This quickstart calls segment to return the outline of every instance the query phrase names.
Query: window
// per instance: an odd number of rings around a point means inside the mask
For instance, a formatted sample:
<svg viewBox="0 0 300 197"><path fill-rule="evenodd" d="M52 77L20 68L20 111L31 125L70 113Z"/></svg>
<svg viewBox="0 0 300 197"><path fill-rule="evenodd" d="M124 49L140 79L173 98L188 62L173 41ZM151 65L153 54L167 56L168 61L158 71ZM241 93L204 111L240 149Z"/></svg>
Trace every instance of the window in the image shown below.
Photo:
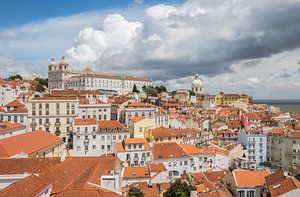
<svg viewBox="0 0 300 197"><path fill-rule="evenodd" d="M93 139L96 139L96 135L93 135Z"/></svg>
<svg viewBox="0 0 300 197"><path fill-rule="evenodd" d="M96 149L96 145L94 145L92 147L94 151Z"/></svg>
<svg viewBox="0 0 300 197"><path fill-rule="evenodd" d="M77 132L80 132L80 127L77 127Z"/></svg>
<svg viewBox="0 0 300 197"><path fill-rule="evenodd" d="M139 132L141 133L143 131L143 127L139 127Z"/></svg>
<svg viewBox="0 0 300 197"><path fill-rule="evenodd" d="M80 146L77 146L77 151L80 151L81 147L80 149Z"/></svg>

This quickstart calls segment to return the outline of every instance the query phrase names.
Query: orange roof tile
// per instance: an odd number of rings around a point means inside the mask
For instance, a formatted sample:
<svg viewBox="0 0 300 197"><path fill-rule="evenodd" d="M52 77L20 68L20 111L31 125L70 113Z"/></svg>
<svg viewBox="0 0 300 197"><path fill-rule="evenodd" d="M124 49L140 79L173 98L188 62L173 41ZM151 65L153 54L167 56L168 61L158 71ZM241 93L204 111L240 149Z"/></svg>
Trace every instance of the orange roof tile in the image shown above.
<svg viewBox="0 0 300 197"><path fill-rule="evenodd" d="M7 113L28 113L28 110L23 107L18 107L16 108L6 112Z"/></svg>
<svg viewBox="0 0 300 197"><path fill-rule="evenodd" d="M188 157L188 154L175 142L168 142L166 143L155 143L153 147L152 146L152 151L153 157L155 160L160 159L180 158L181 157Z"/></svg>
<svg viewBox="0 0 300 197"><path fill-rule="evenodd" d="M78 118L74 119L74 124L75 126L90 125L97 125L97 119L95 118Z"/></svg>
<svg viewBox="0 0 300 197"><path fill-rule="evenodd" d="M19 101L18 100L14 100L9 103L4 106L6 107L25 107L25 105Z"/></svg>
<svg viewBox="0 0 300 197"><path fill-rule="evenodd" d="M41 192L47 188L51 185L51 182L47 180L41 178L35 175L31 175L31 176L25 178L20 181L14 183L10 185L2 190L0 190L0 196L23 197L26 196L36 196Z"/></svg>
<svg viewBox="0 0 300 197"><path fill-rule="evenodd" d="M0 175L13 174L22 174L26 173L33 174L39 174L43 172L49 168L61 162L61 159L58 157L52 157L48 158L18 158L0 159Z"/></svg>
<svg viewBox="0 0 300 197"><path fill-rule="evenodd" d="M145 117L139 116L135 116L131 118L131 122L136 123L140 121L145 119Z"/></svg>
<svg viewBox="0 0 300 197"><path fill-rule="evenodd" d="M146 140L145 140L142 138L126 138L128 139L124 139L124 143L127 144L143 144L147 143Z"/></svg>
<svg viewBox="0 0 300 197"><path fill-rule="evenodd" d="M270 175L270 172L268 171L261 171L255 170L257 171L241 170L235 170L232 172L235 179L236 185L239 187L252 187L261 186L264 184L265 178L266 176Z"/></svg>
<svg viewBox="0 0 300 197"><path fill-rule="evenodd" d="M179 145L186 153L190 155L197 154L214 154L214 152L210 150L204 150L196 147L189 144L179 144Z"/></svg>
<svg viewBox="0 0 300 197"><path fill-rule="evenodd" d="M26 127L26 126L19 123L11 122L5 122L1 121L0 124L0 133L2 132L6 132L14 130L23 129L27 128Z"/></svg>
<svg viewBox="0 0 300 197"><path fill-rule="evenodd" d="M124 179L139 178L150 178L151 176L150 177L150 172L148 167L140 166L135 166L131 167L126 167L124 168L123 177Z"/></svg>
<svg viewBox="0 0 300 197"><path fill-rule="evenodd" d="M34 131L10 137L3 139L0 140L0 147L3 149L0 149L0 157L10 157L20 153L31 154L35 153L43 149L62 142L62 138L58 137L47 132L46 131L38 130L39 131Z"/></svg>
<svg viewBox="0 0 300 197"><path fill-rule="evenodd" d="M132 103L128 104L128 107L158 107L158 106L148 103Z"/></svg>
<svg viewBox="0 0 300 197"><path fill-rule="evenodd" d="M300 189L299 185L299 181L295 179L291 178L287 178L280 181L268 186L268 190L270 193L272 197L275 197L280 196L286 193L296 189Z"/></svg>
<svg viewBox="0 0 300 197"><path fill-rule="evenodd" d="M100 120L102 121L98 121L98 128L101 129L108 129L115 128L119 128L123 130L127 130L127 128L121 124L121 123L116 120Z"/></svg>
<svg viewBox="0 0 300 197"><path fill-rule="evenodd" d="M166 171L166 168L164 164L162 163L149 163L148 165L150 169L151 172L157 172Z"/></svg>

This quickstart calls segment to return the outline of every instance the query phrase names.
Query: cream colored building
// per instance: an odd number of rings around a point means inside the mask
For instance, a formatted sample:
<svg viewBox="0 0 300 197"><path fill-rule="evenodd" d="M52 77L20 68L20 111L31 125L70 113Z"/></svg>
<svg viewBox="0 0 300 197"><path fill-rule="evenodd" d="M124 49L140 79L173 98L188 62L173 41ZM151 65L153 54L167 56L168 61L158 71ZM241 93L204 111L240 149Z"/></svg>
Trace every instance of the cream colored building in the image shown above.
<svg viewBox="0 0 300 197"><path fill-rule="evenodd" d="M104 90L113 91L119 94L126 94L132 92L134 85L136 85L137 89L142 92L143 85L148 86L152 85L152 81L146 78L141 77L127 76L117 76L109 74L97 73L92 70L89 67L82 71L74 71L69 68L69 64L64 56L61 61L58 65L52 57L51 62L48 66L48 69L49 89L62 89L85 90L95 90L99 89Z"/></svg>
<svg viewBox="0 0 300 197"><path fill-rule="evenodd" d="M29 112L28 114L29 128L30 131L39 130L44 130L63 138L66 143L72 129L72 122L74 118L78 116L78 109L79 99L75 97L37 97L30 100L28 104L28 108Z"/></svg>

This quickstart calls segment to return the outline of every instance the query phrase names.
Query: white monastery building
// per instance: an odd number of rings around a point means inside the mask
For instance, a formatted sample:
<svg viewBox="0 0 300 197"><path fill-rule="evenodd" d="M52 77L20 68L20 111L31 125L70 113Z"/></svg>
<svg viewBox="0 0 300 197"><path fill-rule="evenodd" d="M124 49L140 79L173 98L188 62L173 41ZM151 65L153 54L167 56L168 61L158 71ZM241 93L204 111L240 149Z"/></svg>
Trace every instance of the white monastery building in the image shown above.
<svg viewBox="0 0 300 197"><path fill-rule="evenodd" d="M48 66L48 78L49 82L48 83L49 89L62 89L85 90L95 90L99 89L103 90L114 91L120 94L126 94L132 92L134 85L136 85L137 89L141 91L143 86L147 86L152 85L152 81L146 78L137 77L129 76L117 76L109 74L99 73L95 72L89 68L87 68L82 71L74 71L69 68L69 64L64 56L61 61L58 65L52 57L51 62Z"/></svg>

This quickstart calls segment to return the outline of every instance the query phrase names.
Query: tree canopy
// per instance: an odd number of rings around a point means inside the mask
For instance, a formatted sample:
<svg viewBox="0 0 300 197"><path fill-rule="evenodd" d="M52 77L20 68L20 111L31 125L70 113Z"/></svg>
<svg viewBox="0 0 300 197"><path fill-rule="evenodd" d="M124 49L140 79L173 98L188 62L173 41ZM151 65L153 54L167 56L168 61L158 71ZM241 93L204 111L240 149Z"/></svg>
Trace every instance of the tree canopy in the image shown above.
<svg viewBox="0 0 300 197"><path fill-rule="evenodd" d="M184 181L180 180L182 179L178 179L173 183L172 183L170 188L165 192L163 196L166 197L186 197L190 196L190 192L197 189L193 186Z"/></svg>
<svg viewBox="0 0 300 197"><path fill-rule="evenodd" d="M36 78L33 80L37 82L35 86L35 90L39 92L43 92L45 91L45 87L48 87L48 78L44 79L46 78Z"/></svg>
<svg viewBox="0 0 300 197"><path fill-rule="evenodd" d="M128 196L131 197L144 197L144 193L139 189L141 188L135 187L131 187L128 192Z"/></svg>
<svg viewBox="0 0 300 197"><path fill-rule="evenodd" d="M155 88L158 93L167 92L167 90L165 86L161 85L160 86L156 86Z"/></svg>
<svg viewBox="0 0 300 197"><path fill-rule="evenodd" d="M17 74L18 75L15 75L8 77L8 80L13 80L18 79L22 80L23 79L21 75Z"/></svg>

